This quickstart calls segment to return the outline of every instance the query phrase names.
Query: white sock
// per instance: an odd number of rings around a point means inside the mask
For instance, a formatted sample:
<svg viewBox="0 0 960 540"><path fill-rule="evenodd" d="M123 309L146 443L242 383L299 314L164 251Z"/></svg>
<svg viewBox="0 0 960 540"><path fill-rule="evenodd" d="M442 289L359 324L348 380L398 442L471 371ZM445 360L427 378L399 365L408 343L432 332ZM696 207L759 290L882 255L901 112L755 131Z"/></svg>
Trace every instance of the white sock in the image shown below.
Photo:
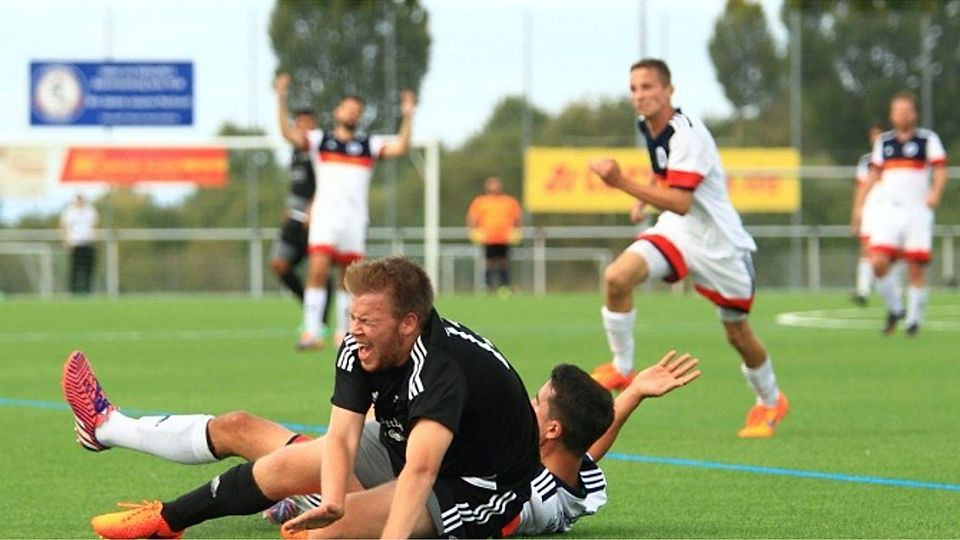
<svg viewBox="0 0 960 540"><path fill-rule="evenodd" d="M98 440L106 446L135 450L171 461L184 464L195 464L210 463L218 461L210 450L207 440L206 426L213 416L207 415L190 415L146 416L136 419L125 416L118 410L113 410L106 421L96 429L95 434Z"/></svg>
<svg viewBox="0 0 960 540"><path fill-rule="evenodd" d="M895 313L899 313L903 311L902 295L900 289L897 273L892 270L882 278L877 279L876 284L877 290L883 298L887 306L889 312Z"/></svg>
<svg viewBox="0 0 960 540"><path fill-rule="evenodd" d="M857 265L856 278L856 292L858 296L863 297L869 296L874 275L872 266L867 258L860 258Z"/></svg>
<svg viewBox="0 0 960 540"><path fill-rule="evenodd" d="M316 288L310 287L305 289L303 308L303 324L304 332L313 335L319 335L323 308L327 300L327 292L325 288Z"/></svg>
<svg viewBox="0 0 960 540"><path fill-rule="evenodd" d="M337 333L344 335L347 333L349 326L349 313L351 294L344 289L338 289L336 299Z"/></svg>
<svg viewBox="0 0 960 540"><path fill-rule="evenodd" d="M633 370L634 358L634 330L636 314L635 308L625 313L611 312L604 306L601 311L603 323L610 349L614 356L613 363L616 369L622 374L628 374Z"/></svg>
<svg viewBox="0 0 960 540"><path fill-rule="evenodd" d="M776 406L779 395L779 390L777 386L776 379L771 360L768 356L763 364L757 368L749 368L745 364L741 364L741 370L745 377L750 387L757 397L757 403L770 407Z"/></svg>
<svg viewBox="0 0 960 540"><path fill-rule="evenodd" d="M893 264L890 272L893 282L892 286L897 298L903 299L904 294L904 284L906 281L906 277L907 265L902 259Z"/></svg>
<svg viewBox="0 0 960 540"><path fill-rule="evenodd" d="M909 286L907 290L907 302L906 323L908 326L914 324L922 324L929 293L929 287L919 287Z"/></svg>

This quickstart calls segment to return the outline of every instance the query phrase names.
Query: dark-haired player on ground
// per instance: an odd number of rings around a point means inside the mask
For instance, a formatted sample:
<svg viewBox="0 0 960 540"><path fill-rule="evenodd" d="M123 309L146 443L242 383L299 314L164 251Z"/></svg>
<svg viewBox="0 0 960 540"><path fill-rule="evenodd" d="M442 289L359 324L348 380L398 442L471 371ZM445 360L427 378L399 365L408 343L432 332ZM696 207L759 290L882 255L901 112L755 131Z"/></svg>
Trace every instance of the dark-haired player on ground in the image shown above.
<svg viewBox="0 0 960 540"><path fill-rule="evenodd" d="M345 284L351 292L350 331L338 353L329 429L323 439L287 446L254 462L238 466L176 500L93 518L92 525L99 535L112 538L177 537L189 526L215 517L256 513L289 495L322 492L323 502L288 524L288 529L326 527L329 535L345 537L485 537L497 534L519 514L530 495L531 481L544 471L539 459L536 417L520 378L493 344L460 324L440 318L433 306L433 288L424 270L401 256L355 263L346 269ZM79 393L93 383L81 376L69 376L67 387ZM380 429L365 428L364 417L372 405Z"/></svg>

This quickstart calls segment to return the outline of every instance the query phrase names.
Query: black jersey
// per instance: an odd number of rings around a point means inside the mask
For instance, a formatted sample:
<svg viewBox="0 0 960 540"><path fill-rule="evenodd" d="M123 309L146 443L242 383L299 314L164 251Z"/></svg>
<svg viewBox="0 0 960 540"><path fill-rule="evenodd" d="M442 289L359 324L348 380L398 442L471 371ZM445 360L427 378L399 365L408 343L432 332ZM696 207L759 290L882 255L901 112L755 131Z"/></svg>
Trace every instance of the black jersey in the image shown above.
<svg viewBox="0 0 960 540"><path fill-rule="evenodd" d="M443 319L433 310L429 323L417 340L407 362L401 367L366 373L356 355L357 345L351 336L347 336L338 354L333 404L365 415L372 403L380 427L380 439L388 451L396 475L404 467L407 436L418 418L428 418L442 424L455 434L443 459L439 473L439 477L459 477L494 483L500 488L529 482L540 468L537 422L524 385L515 371L492 343L460 324Z"/></svg>
<svg viewBox="0 0 960 540"><path fill-rule="evenodd" d="M314 196L316 187L316 182L314 170L310 153L304 150L294 149L291 156L290 173L290 195L310 201Z"/></svg>

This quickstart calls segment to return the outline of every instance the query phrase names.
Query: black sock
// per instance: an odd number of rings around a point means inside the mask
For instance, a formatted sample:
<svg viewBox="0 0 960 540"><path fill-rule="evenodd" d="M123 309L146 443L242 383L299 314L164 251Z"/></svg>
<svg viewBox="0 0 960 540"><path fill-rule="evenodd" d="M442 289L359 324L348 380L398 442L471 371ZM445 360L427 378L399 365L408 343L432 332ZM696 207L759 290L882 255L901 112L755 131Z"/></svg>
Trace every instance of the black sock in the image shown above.
<svg viewBox="0 0 960 540"><path fill-rule="evenodd" d="M494 286L494 281L495 271L491 269L487 269L485 272L485 282L488 290L493 290Z"/></svg>
<svg viewBox="0 0 960 540"><path fill-rule="evenodd" d="M173 531L180 531L210 519L231 515L249 515L267 509L276 502L267 498L262 492L255 482L252 471L254 463L250 462L234 467L200 487L170 502L164 502L161 515Z"/></svg>
<svg viewBox="0 0 960 540"><path fill-rule="evenodd" d="M499 271L500 282L501 286L510 287L510 277L509 270L503 269Z"/></svg>
<svg viewBox="0 0 960 540"><path fill-rule="evenodd" d="M300 277L292 269L285 274L279 276L281 280L292 293L299 298L302 303L304 296L304 284Z"/></svg>
<svg viewBox="0 0 960 540"><path fill-rule="evenodd" d="M329 325L329 321L330 309L332 301L332 294L335 289L334 284L333 277L329 276L326 283L326 301L323 308L322 321L324 325Z"/></svg>

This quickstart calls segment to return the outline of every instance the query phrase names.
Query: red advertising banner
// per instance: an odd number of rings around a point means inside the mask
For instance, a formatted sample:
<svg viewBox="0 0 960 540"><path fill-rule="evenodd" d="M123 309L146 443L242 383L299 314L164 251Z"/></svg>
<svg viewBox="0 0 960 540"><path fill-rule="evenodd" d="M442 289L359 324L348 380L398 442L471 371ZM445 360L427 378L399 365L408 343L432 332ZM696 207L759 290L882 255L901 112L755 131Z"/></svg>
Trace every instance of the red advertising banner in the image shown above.
<svg viewBox="0 0 960 540"><path fill-rule="evenodd" d="M227 148L168 147L164 148L130 147L70 147L60 177L62 182L105 182L118 185L131 185L141 182L190 182L202 187L222 187L227 183L229 166Z"/></svg>

